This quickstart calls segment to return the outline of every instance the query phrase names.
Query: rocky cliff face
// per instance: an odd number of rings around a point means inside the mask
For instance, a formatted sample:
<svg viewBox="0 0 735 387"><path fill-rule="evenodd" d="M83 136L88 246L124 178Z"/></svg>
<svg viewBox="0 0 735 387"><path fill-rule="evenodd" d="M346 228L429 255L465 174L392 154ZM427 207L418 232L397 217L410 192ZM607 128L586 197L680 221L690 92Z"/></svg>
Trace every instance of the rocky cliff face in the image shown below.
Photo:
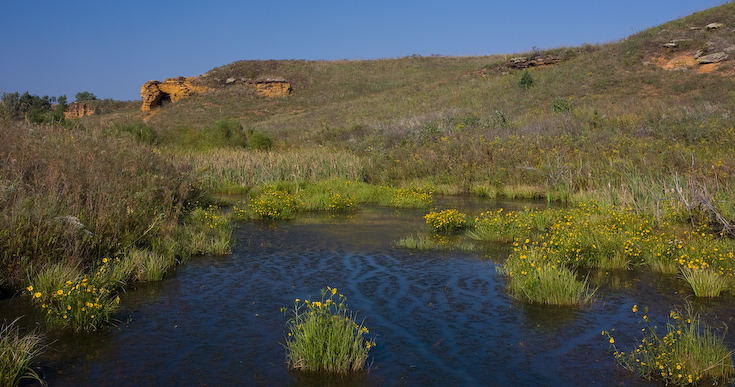
<svg viewBox="0 0 735 387"><path fill-rule="evenodd" d="M290 83L284 80L280 79L262 79L260 80L252 81L249 83L255 86L255 93L262 96L272 98L285 96L289 95L292 90Z"/></svg>
<svg viewBox="0 0 735 387"><path fill-rule="evenodd" d="M199 93L204 93L210 89L205 86L201 86L194 84L196 77L191 77L187 78L181 77L176 78L171 78L167 79L163 82L153 80L145 83L141 88L140 92L143 102L141 109L143 111L148 111L161 105L166 102L175 102L183 98Z"/></svg>
<svg viewBox="0 0 735 387"><path fill-rule="evenodd" d="M167 102L174 102L192 95L203 93L214 89L196 84L197 77L179 77L167 79L163 82L153 80L146 83L141 87L141 97L143 98L142 111L149 111ZM290 83L281 78L270 79L272 78L252 80L231 78L226 81L224 85L218 87L226 87L230 85L240 84L253 89L254 94L271 98L286 96L290 94L292 90Z"/></svg>
<svg viewBox="0 0 735 387"><path fill-rule="evenodd" d="M94 114L95 112L94 108L87 102L73 102L68 105L64 112L64 116L68 119L75 118L79 118L90 115Z"/></svg>

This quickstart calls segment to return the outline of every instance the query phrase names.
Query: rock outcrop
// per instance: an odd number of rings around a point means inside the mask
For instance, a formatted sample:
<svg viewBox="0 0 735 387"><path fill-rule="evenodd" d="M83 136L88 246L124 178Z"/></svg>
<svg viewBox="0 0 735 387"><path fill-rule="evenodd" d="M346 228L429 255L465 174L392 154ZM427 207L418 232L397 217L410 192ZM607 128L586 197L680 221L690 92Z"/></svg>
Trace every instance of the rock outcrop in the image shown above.
<svg viewBox="0 0 735 387"><path fill-rule="evenodd" d="M94 114L95 110L90 103L85 101L79 102L73 102L68 105L65 110L64 113L65 118L69 119L74 118L79 118L90 115Z"/></svg>
<svg viewBox="0 0 735 387"><path fill-rule="evenodd" d="M149 111L168 102L174 102L192 95L203 93L214 89L209 87L196 84L197 77L180 77L167 79L163 82L155 81L150 81L144 84L141 88L141 96L143 99L142 111ZM292 90L291 84L283 78L266 78L253 80L245 79L228 78L223 85L215 87L215 89L239 84L252 89L254 94L270 98L280 97L289 95Z"/></svg>
<svg viewBox="0 0 735 387"><path fill-rule="evenodd" d="M167 79L163 82L153 80L145 83L141 88L140 92L143 102L141 109L143 111L149 111L167 102L175 102L183 98L210 90L208 87L194 84L196 77L192 77L186 78L182 76L177 78L171 78Z"/></svg>
<svg viewBox="0 0 735 387"><path fill-rule="evenodd" d="M561 61L561 58L557 56L551 56L543 57L539 56L535 56L530 58L522 57L511 58L506 66L513 68L519 69L523 69L534 66L545 66L557 63Z"/></svg>
<svg viewBox="0 0 735 387"><path fill-rule="evenodd" d="M247 83L251 84L255 86L255 93L262 96L272 98L280 97L289 95L292 90L291 84L283 79L258 79Z"/></svg>

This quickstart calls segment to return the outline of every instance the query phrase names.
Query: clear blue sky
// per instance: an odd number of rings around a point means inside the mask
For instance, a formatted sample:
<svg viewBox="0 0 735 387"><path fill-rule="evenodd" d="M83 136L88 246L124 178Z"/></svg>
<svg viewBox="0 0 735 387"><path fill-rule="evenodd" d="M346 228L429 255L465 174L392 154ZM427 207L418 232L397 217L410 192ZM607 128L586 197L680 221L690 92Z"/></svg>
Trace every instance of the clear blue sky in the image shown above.
<svg viewBox="0 0 735 387"><path fill-rule="evenodd" d="M0 8L0 25L4 31L0 43L0 90L55 96L65 94L71 102L78 91L90 91L100 98L123 100L139 99L140 86L148 80L200 75L211 69L239 60L258 59L298 59L317 60L394 58L416 54L458 56L515 53L529 50L533 47L548 48L614 41L641 30L728 2L723 0L698 0L538 1L425 0L321 1L269 0L249 1L167 1L5 0Z"/></svg>

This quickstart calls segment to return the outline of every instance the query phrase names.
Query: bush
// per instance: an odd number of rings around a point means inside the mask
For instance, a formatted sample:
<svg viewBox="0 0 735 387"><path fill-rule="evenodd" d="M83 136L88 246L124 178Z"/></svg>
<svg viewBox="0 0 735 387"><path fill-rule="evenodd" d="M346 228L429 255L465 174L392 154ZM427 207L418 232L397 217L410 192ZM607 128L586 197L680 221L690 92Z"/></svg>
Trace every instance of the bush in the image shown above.
<svg viewBox="0 0 735 387"><path fill-rule="evenodd" d="M523 89L528 89L533 86L534 80L528 69L526 69L522 71L520 81L519 79L518 85Z"/></svg>
<svg viewBox="0 0 735 387"><path fill-rule="evenodd" d="M345 373L364 369L370 349L375 346L375 340L363 338L369 331L362 323L358 324L356 315L350 312L344 296L339 294L337 300L333 299L337 294L337 289L328 287L321 290L321 301L295 300L293 309L291 310L292 318L287 321L288 335L286 339L287 360L290 368L307 371L322 371L340 373ZM285 307L281 311L288 312Z"/></svg>
<svg viewBox="0 0 735 387"><path fill-rule="evenodd" d="M270 137L265 134L259 132L255 132L250 135L247 141L247 145L250 149L257 150L270 150L273 146L273 141Z"/></svg>

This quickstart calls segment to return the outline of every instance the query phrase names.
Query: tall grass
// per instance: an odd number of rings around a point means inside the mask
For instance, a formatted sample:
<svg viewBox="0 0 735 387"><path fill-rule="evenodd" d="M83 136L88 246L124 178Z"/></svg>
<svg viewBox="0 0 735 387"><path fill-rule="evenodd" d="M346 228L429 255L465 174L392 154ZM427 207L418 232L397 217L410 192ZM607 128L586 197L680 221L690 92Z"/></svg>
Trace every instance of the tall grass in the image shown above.
<svg viewBox="0 0 735 387"><path fill-rule="evenodd" d="M617 349L611 332L603 331L603 335L607 335L617 361L624 367L646 379L661 379L667 384L680 386L700 384L732 384L735 374L732 358L733 351L728 348L724 340L724 336L702 322L700 315L692 310L692 306L688 305L685 311L672 310L664 332L651 323L646 310L643 319L646 325L644 336L637 347L626 353ZM637 305L632 310L637 311Z"/></svg>
<svg viewBox="0 0 735 387"><path fill-rule="evenodd" d="M41 335L33 332L22 335L17 324L18 318L10 323L4 323L0 329L0 382L3 386L12 387L18 386L22 379L33 379L44 385L46 384L31 367L32 361L42 353L43 349L41 345L43 339Z"/></svg>
<svg viewBox="0 0 735 387"><path fill-rule="evenodd" d="M296 369L306 371L321 371L343 373L359 371L365 368L369 351L375 344L375 340L363 338L370 332L362 323L357 323L356 313L350 312L344 296L338 293L336 288L322 289L321 301L300 300L296 298L293 309L289 310L292 317L287 321L288 333L286 340L287 359L290 367Z"/></svg>
<svg viewBox="0 0 735 387"><path fill-rule="evenodd" d="M177 154L174 159L185 165L191 165L200 177L203 186L213 191L221 192L236 191L244 192L251 187L283 181L289 181L299 183L335 179L362 181L364 177L365 162L359 157L348 151L335 149L297 149L278 152L252 151L233 149L217 149L204 153L195 153Z"/></svg>
<svg viewBox="0 0 735 387"><path fill-rule="evenodd" d="M507 259L503 267L497 269L500 273L506 276L508 293L515 298L528 302L553 305L579 306L591 303L594 299L595 290L589 288L587 280L581 281L577 280L575 272L560 264L550 261L543 256L541 250L525 249L518 250Z"/></svg>

